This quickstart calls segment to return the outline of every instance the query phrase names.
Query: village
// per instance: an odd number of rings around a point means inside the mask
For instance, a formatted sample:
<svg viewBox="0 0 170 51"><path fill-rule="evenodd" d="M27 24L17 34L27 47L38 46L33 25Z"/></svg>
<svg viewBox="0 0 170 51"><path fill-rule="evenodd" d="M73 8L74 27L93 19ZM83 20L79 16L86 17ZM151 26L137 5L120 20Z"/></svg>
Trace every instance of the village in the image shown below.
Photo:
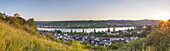
<svg viewBox="0 0 170 51"><path fill-rule="evenodd" d="M95 46L102 46L106 47L104 46L109 45L116 42L120 43L118 42L128 43L132 41L143 37L136 36L134 35L140 34L146 30L144 29L148 29L147 28L146 26L142 26L135 29L133 29L129 30L131 29L119 31L108 31L110 30L103 32L105 31L99 32L92 32L88 33L82 32L62 32L59 30L51 31L47 31L43 30L45 31L40 31L40 32L43 36L47 36L45 35L47 32L51 33L52 36L58 39L66 41L70 39L72 39L83 42L86 41L90 43L90 45Z"/></svg>

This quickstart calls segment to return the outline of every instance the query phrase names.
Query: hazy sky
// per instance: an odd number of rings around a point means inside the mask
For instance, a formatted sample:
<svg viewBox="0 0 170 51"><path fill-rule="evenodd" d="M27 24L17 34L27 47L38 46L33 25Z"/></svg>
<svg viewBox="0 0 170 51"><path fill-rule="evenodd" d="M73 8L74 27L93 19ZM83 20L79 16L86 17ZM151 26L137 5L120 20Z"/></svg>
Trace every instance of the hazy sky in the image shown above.
<svg viewBox="0 0 170 51"><path fill-rule="evenodd" d="M13 13L14 15L17 10L18 12L22 17L26 19L31 18L33 18L38 21L53 21L70 20L116 20L133 20L150 19L161 19L165 17L167 18L170 17L170 1L166 0L14 0L16 1L10 0L1 0L0 3L0 11L1 13L5 13L8 15L13 16Z"/></svg>

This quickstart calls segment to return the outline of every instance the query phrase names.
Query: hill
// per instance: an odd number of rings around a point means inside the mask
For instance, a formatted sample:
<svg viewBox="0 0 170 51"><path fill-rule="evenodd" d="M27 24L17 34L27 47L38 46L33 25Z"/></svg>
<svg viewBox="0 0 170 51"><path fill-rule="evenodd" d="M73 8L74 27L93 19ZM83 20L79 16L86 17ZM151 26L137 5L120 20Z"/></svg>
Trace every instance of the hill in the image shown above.
<svg viewBox="0 0 170 51"><path fill-rule="evenodd" d="M38 27L53 27L68 28L95 28L108 27L123 26L135 26L150 25L157 25L162 21L160 20L134 20L136 21L132 20L106 20L102 21L104 20L94 21L90 20L92 21L36 21L35 24L38 25L40 26Z"/></svg>
<svg viewBox="0 0 170 51"><path fill-rule="evenodd" d="M50 39L39 34L38 30L36 29L36 25L34 25L33 21L34 23L33 19L30 19L26 21L24 19L20 18L14 18L10 16L8 16L4 14L1 14L0 12L0 51L15 51L13 50L18 51L76 51L74 50L82 51L86 49L82 49L81 46L82 45L79 45L77 41L73 41L75 42L73 44L69 46L65 44L50 40Z"/></svg>
<svg viewBox="0 0 170 51"><path fill-rule="evenodd" d="M146 36L146 37L132 41L133 42L127 43L124 47L124 49L129 49L133 51L133 50L138 51L145 51L143 50L150 51L170 51L170 20L166 21L159 22L161 23L157 25L153 28L152 29L151 33L144 33L149 35Z"/></svg>

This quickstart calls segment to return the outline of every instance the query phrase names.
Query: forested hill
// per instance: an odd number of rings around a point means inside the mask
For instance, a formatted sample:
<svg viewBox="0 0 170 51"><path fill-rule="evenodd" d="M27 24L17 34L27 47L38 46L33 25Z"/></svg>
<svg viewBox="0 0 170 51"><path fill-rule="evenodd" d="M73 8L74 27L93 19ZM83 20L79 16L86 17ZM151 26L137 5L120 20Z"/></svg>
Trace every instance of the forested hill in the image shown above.
<svg viewBox="0 0 170 51"><path fill-rule="evenodd" d="M101 21L103 20L99 21L94 21L90 20L92 21L36 21L35 24L41 26L48 26L63 27L78 28L89 28L93 27L92 28L97 27L101 28L99 27L106 27L121 26L133 26L148 25L158 25L159 24L161 20L135 20L137 21L131 20L107 20Z"/></svg>
<svg viewBox="0 0 170 51"><path fill-rule="evenodd" d="M37 27L38 26L34 25L34 20L32 19L26 20L21 17L15 18L14 17L3 14L0 13L0 51L84 51L86 50L82 48L83 46L78 44L78 42L76 41L72 41L72 45L68 45L64 44L68 42L62 41L60 44L59 39L58 42L54 41L51 40L51 39L44 36L40 35L39 30L38 32ZM58 39L53 39L53 40L57 40Z"/></svg>

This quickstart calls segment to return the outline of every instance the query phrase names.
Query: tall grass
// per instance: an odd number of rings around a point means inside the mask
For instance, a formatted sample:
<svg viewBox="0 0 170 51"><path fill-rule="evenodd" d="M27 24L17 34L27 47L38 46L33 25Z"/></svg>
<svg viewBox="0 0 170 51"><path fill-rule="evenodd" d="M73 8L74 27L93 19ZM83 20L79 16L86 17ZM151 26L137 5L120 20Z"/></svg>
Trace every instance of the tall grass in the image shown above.
<svg viewBox="0 0 170 51"><path fill-rule="evenodd" d="M81 51L85 51L85 49L80 48L76 48L69 46L59 43L53 42L55 41L48 40L45 38L39 38L36 36L31 35L25 31L21 29L16 29L18 28L13 27L9 24L1 22L0 23L0 51L72 51L76 50Z"/></svg>

